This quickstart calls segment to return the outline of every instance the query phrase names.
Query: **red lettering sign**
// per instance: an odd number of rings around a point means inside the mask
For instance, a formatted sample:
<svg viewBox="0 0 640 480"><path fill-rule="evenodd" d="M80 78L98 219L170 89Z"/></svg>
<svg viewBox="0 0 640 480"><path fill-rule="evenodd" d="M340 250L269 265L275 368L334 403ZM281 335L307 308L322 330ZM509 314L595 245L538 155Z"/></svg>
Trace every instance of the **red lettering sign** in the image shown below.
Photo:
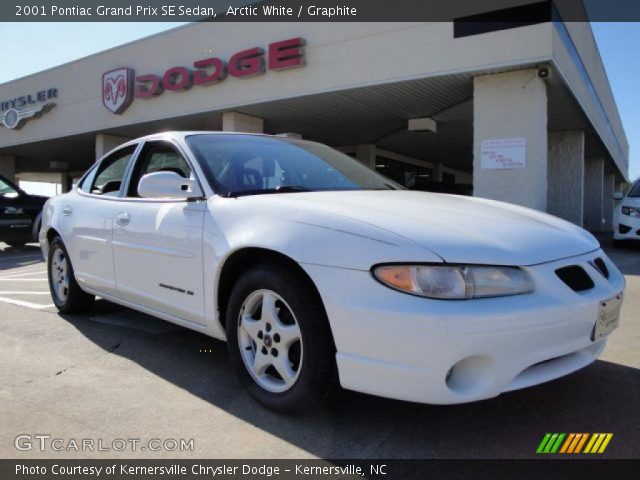
<svg viewBox="0 0 640 480"><path fill-rule="evenodd" d="M134 94L135 98L148 99L162 94L165 90L174 92L189 89L194 85L201 86L214 85L225 79L228 74L237 78L246 78L257 75L264 74L267 69L265 65L265 51L258 46L235 54L229 59L228 66L222 59L214 57L198 60L193 63L193 69L177 66L167 69L162 76L151 74L136 76ZM268 69L276 71L299 67L305 64L303 48L306 41L302 38L298 37L269 44L268 49ZM133 69L124 67L118 70L107 72L107 77L103 77L103 102L105 106L115 113L121 113L130 105L122 100L123 105L112 106L105 98L115 104L120 102L126 92L111 76L118 74L125 78L124 72L133 75ZM114 90L117 86L122 92ZM125 85L124 79L121 83Z"/></svg>
<svg viewBox="0 0 640 480"><path fill-rule="evenodd" d="M163 92L163 88L161 82L161 78L156 75L150 74L136 77L135 97L145 99L155 96L159 95Z"/></svg>
<svg viewBox="0 0 640 480"><path fill-rule="evenodd" d="M272 43L269 46L269 70L281 70L295 68L304 65L303 53L304 39L299 37L283 41Z"/></svg>
<svg viewBox="0 0 640 480"><path fill-rule="evenodd" d="M162 84L165 90L174 91L182 90L191 88L192 84L192 71L184 67L177 66L169 69L163 74Z"/></svg>
<svg viewBox="0 0 640 480"><path fill-rule="evenodd" d="M194 67L198 70L194 70L193 75L193 81L194 85L204 85L217 83L225 79L227 75L227 68L225 63L219 58L209 58L194 62ZM206 68L213 68L212 73L207 74Z"/></svg>
<svg viewBox="0 0 640 480"><path fill-rule="evenodd" d="M238 78L258 75L265 73L264 51L262 48L256 47L251 49L239 52L232 56L229 62L229 74Z"/></svg>

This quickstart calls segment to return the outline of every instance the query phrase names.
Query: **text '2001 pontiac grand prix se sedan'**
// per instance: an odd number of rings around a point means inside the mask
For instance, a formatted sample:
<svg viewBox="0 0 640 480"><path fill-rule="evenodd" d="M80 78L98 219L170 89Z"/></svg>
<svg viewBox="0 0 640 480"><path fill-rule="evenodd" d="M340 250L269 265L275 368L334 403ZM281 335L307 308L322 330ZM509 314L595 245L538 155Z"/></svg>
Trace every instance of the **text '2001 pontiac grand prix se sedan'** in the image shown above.
<svg viewBox="0 0 640 480"><path fill-rule="evenodd" d="M319 404L334 381L348 389L403 400L442 404L475 401L554 379L589 365L604 349L608 334L618 325L624 278L588 232L563 220L529 209L485 199L408 191L343 154L314 142L259 135L200 132L173 132L149 136L126 143L106 155L87 172L73 191L49 200L44 208L40 242L47 261L52 296L59 311L71 313L90 307L95 295L227 341L230 358L242 384L261 403L283 412Z"/></svg>

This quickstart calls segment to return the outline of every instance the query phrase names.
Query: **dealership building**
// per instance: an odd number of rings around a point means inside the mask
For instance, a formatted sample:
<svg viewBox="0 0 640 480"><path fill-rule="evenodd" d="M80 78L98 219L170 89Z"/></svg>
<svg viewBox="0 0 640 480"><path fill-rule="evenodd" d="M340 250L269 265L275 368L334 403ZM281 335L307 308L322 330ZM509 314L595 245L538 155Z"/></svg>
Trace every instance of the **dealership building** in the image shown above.
<svg viewBox="0 0 640 480"><path fill-rule="evenodd" d="M551 21L522 26L464 28L455 22L407 23L193 23L0 85L0 174L17 180L55 182L67 189L98 158L127 139L165 130L214 130L276 134L318 141L340 150L410 188L454 192L505 201L548 212L595 231L611 230L614 192L628 179L629 148L614 99L589 23Z"/></svg>

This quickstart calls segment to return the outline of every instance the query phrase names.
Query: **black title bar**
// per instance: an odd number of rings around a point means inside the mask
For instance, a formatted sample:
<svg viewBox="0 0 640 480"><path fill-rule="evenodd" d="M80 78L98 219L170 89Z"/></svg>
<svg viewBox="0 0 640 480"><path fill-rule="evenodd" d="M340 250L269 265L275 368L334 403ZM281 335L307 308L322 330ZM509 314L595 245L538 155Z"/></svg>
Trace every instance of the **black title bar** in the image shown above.
<svg viewBox="0 0 640 480"><path fill-rule="evenodd" d="M244 22L277 21L304 22L380 22L397 21L401 22L448 21L470 19L481 22L503 22L529 24L539 22L541 18L551 22L554 7L563 21L640 21L640 0L436 0L313 0L309 1L295 0L266 1L234 0L57 0L3 0L0 4L0 22L137 22L172 21L179 22L202 21Z"/></svg>

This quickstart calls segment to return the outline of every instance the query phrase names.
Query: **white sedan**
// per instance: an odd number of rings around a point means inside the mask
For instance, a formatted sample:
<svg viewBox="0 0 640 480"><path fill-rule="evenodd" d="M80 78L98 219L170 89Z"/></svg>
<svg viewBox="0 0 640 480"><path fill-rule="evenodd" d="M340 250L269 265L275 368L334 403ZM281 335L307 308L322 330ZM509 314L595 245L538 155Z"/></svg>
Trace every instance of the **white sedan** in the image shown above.
<svg viewBox="0 0 640 480"><path fill-rule="evenodd" d="M613 240L614 246L622 246L622 242L629 240L640 241L640 180L636 180L626 194L618 193L614 194L614 199L621 201L616 206L614 210L614 222Z"/></svg>
<svg viewBox="0 0 640 480"><path fill-rule="evenodd" d="M74 190L49 200L44 208L40 244L47 260L52 298L60 311L70 313L86 310L97 296L226 341L231 360L242 384L260 403L283 412L316 406L336 381L344 388L392 398L438 404L476 401L557 378L592 363L604 349L609 333L617 326L624 285L624 278L589 233L560 219L529 209L484 199L409 191L331 148L312 142L260 135L201 132L170 132L133 140L108 153L87 172Z"/></svg>

